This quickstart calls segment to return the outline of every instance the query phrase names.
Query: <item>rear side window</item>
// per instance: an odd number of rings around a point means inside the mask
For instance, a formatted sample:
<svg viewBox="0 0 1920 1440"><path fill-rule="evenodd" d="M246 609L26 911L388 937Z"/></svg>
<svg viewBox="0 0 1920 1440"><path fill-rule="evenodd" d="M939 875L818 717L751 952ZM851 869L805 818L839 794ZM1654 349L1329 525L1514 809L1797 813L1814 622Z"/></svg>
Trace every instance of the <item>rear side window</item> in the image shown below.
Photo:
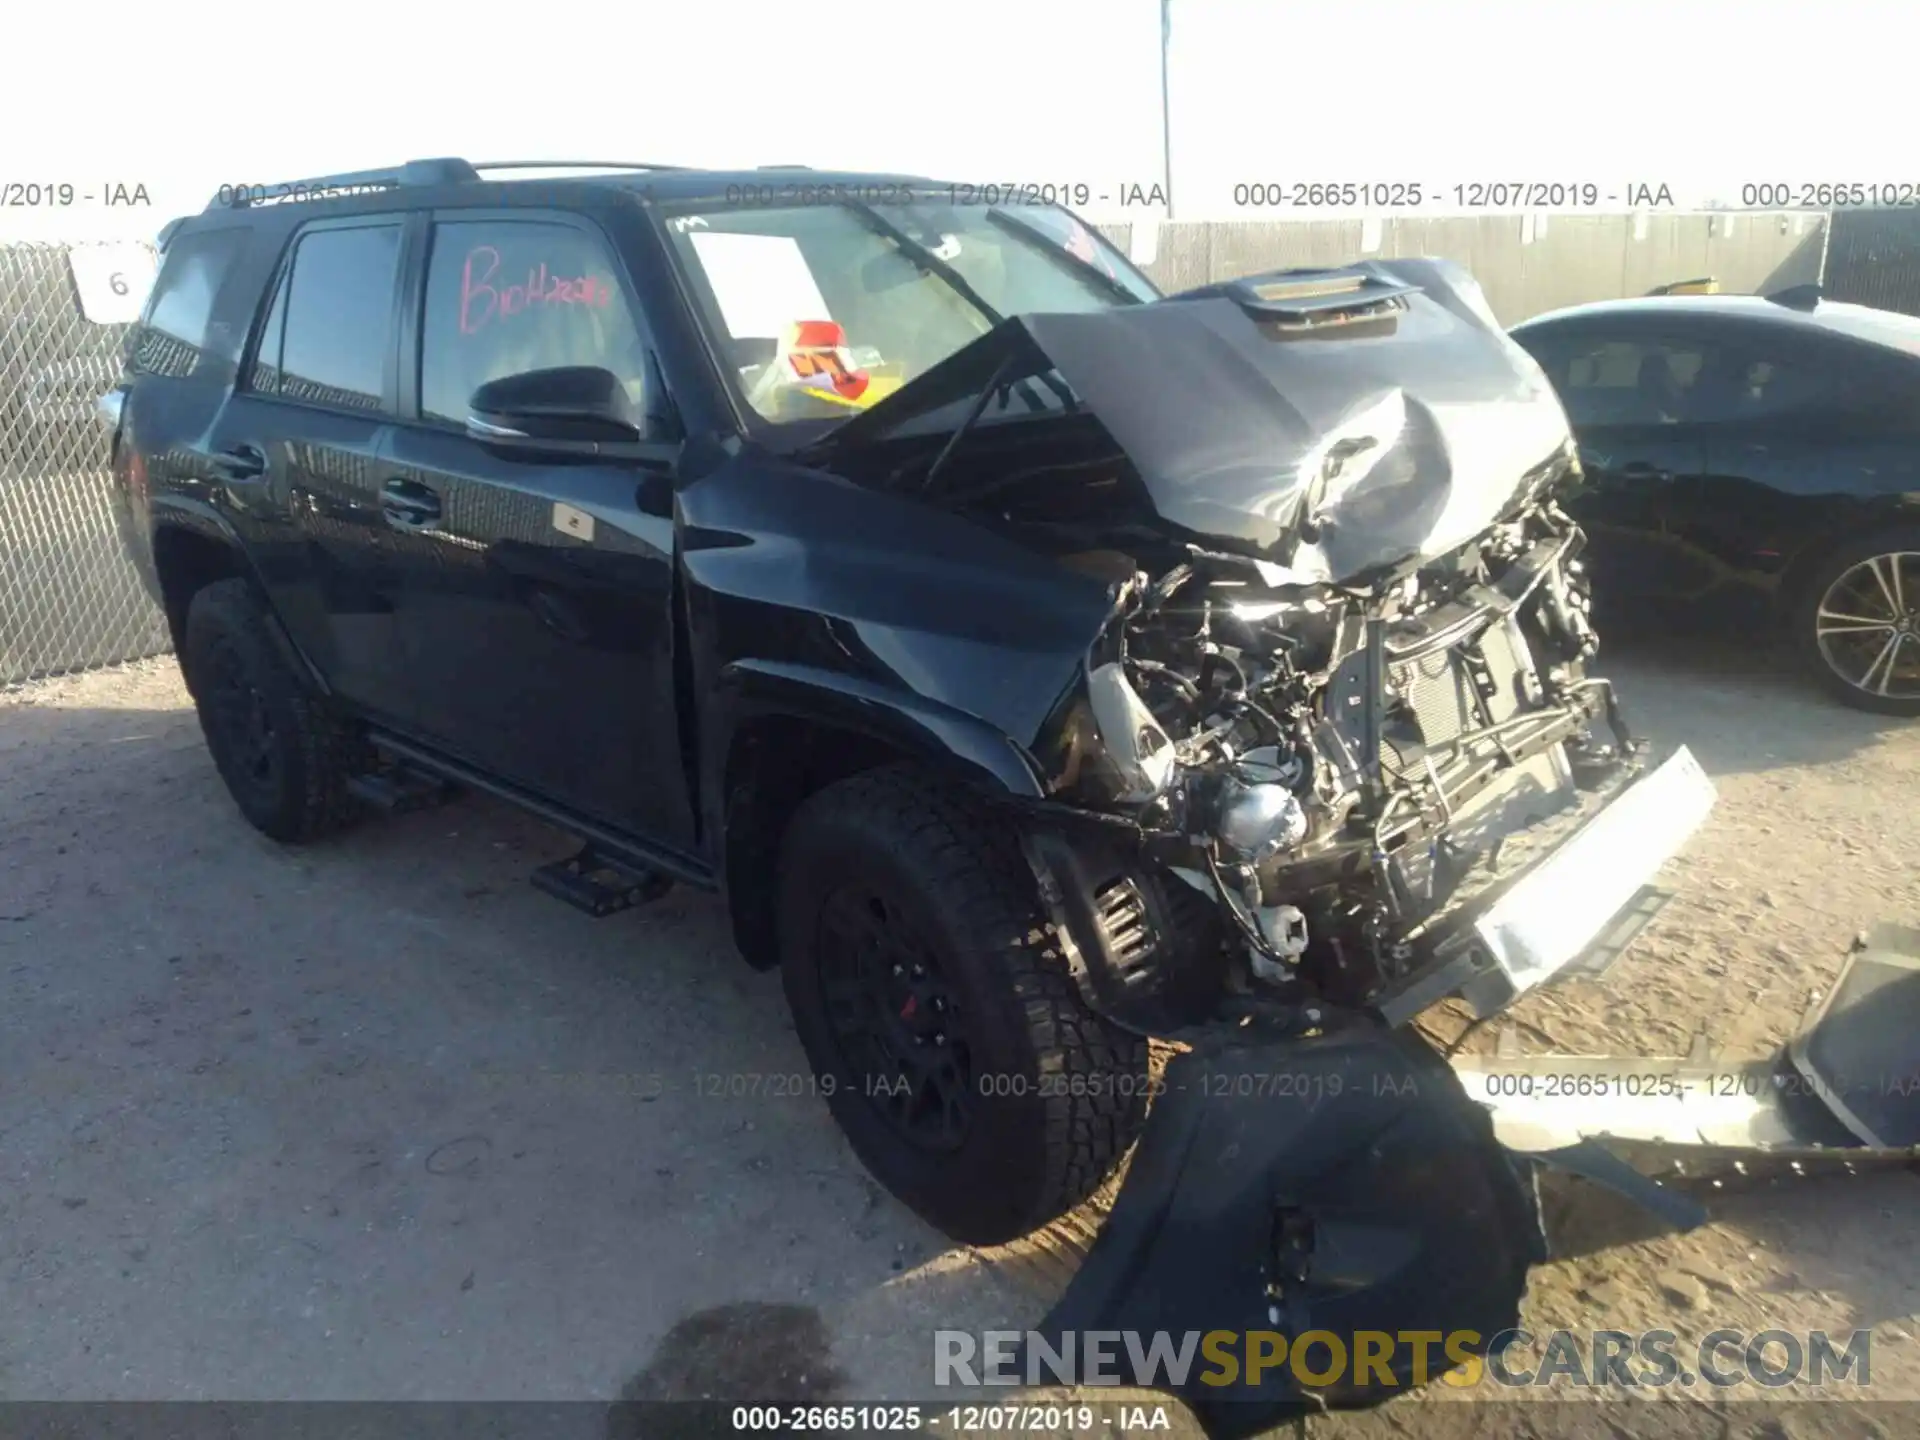
<svg viewBox="0 0 1920 1440"><path fill-rule="evenodd" d="M552 367L591 366L609 370L624 384L638 414L647 414L647 357L636 320L616 276L610 250L593 234L565 224L511 221L463 221L435 225L428 270L421 344L420 409L426 418L463 425L474 389L493 379Z"/></svg>
<svg viewBox="0 0 1920 1440"><path fill-rule="evenodd" d="M127 365L134 373L179 378L192 374L204 358L207 336L220 288L247 238L245 229L217 229L179 235L166 251L143 321L130 335L127 353Z"/></svg>
<svg viewBox="0 0 1920 1440"><path fill-rule="evenodd" d="M1708 362L1704 346L1687 339L1652 337L1641 339L1611 338L1540 347L1538 353L1574 426L1673 424L1694 417L1690 412L1695 389Z"/></svg>
<svg viewBox="0 0 1920 1440"><path fill-rule="evenodd" d="M1717 420L1767 419L1805 412L1827 399L1832 388L1814 355L1789 359L1774 352L1735 352L1728 355L1724 371L1715 378L1719 381L1702 394L1702 418Z"/></svg>
<svg viewBox="0 0 1920 1440"><path fill-rule="evenodd" d="M387 362L393 342L394 294L400 247L400 227L392 224L310 231L299 239L270 309L248 381L249 389L306 404L358 411L378 411L385 406Z"/></svg>

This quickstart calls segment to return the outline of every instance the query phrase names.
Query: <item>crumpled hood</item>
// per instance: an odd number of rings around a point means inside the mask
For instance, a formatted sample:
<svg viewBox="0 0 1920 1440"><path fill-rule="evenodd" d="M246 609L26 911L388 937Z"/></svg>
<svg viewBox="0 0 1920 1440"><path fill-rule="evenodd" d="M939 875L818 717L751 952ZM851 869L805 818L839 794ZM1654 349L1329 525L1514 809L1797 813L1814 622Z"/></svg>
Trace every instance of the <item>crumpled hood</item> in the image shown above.
<svg viewBox="0 0 1920 1440"><path fill-rule="evenodd" d="M1417 260L1358 264L1336 272L1284 272L1104 312L1013 316L827 437L830 448L877 439L937 411L957 425L969 401L990 385L1055 374L1125 453L1158 516L1195 539L1270 562L1273 583L1344 581L1410 559L1448 554L1493 524L1572 449L1565 413L1536 363L1500 329L1472 277L1449 261ZM1354 294L1263 306L1259 297L1327 285ZM1372 316L1342 321L1331 312L1373 298ZM987 424L1018 423L1020 411L988 411Z"/></svg>

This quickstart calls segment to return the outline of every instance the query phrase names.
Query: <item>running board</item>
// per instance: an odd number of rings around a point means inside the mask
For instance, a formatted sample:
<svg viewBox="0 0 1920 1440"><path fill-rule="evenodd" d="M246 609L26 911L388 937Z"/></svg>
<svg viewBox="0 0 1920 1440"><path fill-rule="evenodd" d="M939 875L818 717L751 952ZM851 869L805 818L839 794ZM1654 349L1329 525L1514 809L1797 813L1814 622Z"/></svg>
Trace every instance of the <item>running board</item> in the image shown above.
<svg viewBox="0 0 1920 1440"><path fill-rule="evenodd" d="M405 813L434 807L452 798L453 787L439 778L408 767L403 763L396 763L384 769L348 777L344 784L347 792L368 807L390 814Z"/></svg>
<svg viewBox="0 0 1920 1440"><path fill-rule="evenodd" d="M673 887L672 878L660 872L641 868L607 857L588 844L573 856L537 868L530 879L536 888L597 919L661 898Z"/></svg>

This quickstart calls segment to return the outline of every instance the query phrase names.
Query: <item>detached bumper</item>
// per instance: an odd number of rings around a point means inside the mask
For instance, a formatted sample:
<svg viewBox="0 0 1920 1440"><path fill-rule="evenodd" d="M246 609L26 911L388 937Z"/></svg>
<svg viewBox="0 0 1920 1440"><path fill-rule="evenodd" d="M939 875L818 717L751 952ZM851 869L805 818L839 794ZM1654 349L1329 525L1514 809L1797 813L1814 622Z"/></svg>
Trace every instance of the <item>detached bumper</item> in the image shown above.
<svg viewBox="0 0 1920 1440"><path fill-rule="evenodd" d="M1513 1150L1539 1154L1593 1140L1682 1171L1708 1169L1721 1158L1738 1167L1765 1155L1805 1167L1809 1161L1855 1165L1864 1158L1920 1159L1920 930L1883 923L1850 954L1832 989L1810 1010L1797 1034L1777 1057L1739 1062L1713 1057L1702 1043L1686 1058L1521 1056L1511 1050L1453 1061L1467 1097L1491 1108L1496 1136Z"/></svg>
<svg viewBox="0 0 1920 1440"><path fill-rule="evenodd" d="M1842 1166L1920 1158L1920 931L1883 925L1853 954L1832 990L1778 1060L1731 1068L1700 1054L1677 1060L1498 1055L1443 1062L1412 1033L1367 1026L1301 1036L1250 1025L1215 1035L1171 1060L1125 1183L1083 1266L1037 1331L1051 1354L1072 1356L1074 1339L1096 1331L1180 1337L1222 1332L1250 1358L1242 1369L1137 1369L1129 1380L1181 1396L1215 1440L1237 1440L1325 1408L1370 1406L1421 1383L1426 1373L1396 1341L1422 1332L1468 1343L1448 1361L1496 1352L1515 1339L1529 1269L1548 1255L1533 1176L1543 1163L1613 1186L1684 1229L1703 1221L1704 1209L1622 1162L1627 1141L1698 1157L1731 1155L1740 1167L1768 1154L1793 1156L1794 1170L1820 1168L1799 1157L1821 1157ZM1310 1379L1281 1360L1309 1336L1340 1358ZM1371 1349L1385 1364L1345 1363ZM1274 1364L1254 1365L1255 1339Z"/></svg>
<svg viewBox="0 0 1920 1440"><path fill-rule="evenodd" d="M1383 996L1377 1007L1390 1024L1401 1025L1439 1001L1458 994L1479 1017L1497 1013L1526 991L1567 972L1595 973L1612 962L1667 899L1650 884L1662 865L1679 851L1704 820L1715 802L1714 786L1684 746L1656 769L1631 781L1560 843L1515 875L1444 918L1421 942L1429 962Z"/></svg>

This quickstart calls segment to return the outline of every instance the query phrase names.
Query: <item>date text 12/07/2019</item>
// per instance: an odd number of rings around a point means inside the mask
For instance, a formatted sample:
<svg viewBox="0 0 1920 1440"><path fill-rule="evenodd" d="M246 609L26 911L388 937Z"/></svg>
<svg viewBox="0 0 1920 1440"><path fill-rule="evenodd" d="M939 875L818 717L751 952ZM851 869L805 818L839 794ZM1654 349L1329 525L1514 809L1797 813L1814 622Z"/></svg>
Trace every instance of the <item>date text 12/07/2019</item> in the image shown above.
<svg viewBox="0 0 1920 1440"><path fill-rule="evenodd" d="M986 207L1052 205L1080 208L1096 205L1125 209L1163 209L1169 204L1165 186L1157 182L1097 182L1085 180L1055 180L1031 182L936 182L876 179L855 181L807 180L750 181L727 185L724 202L730 206L773 207L819 205L908 206L926 204L956 207Z"/></svg>
<svg viewBox="0 0 1920 1440"><path fill-rule="evenodd" d="M1162 1404L1102 1402L1093 1404L966 1404L932 1407L887 1404L743 1405L733 1406L729 1417L733 1433L936 1434L968 1435L973 1433L1104 1434L1172 1430L1167 1406Z"/></svg>
<svg viewBox="0 0 1920 1440"><path fill-rule="evenodd" d="M1494 180L1436 184L1406 180L1298 181L1264 179L1235 182L1229 195L1234 209L1255 211L1357 209L1418 210L1531 210L1678 209L1671 186L1663 182L1572 180Z"/></svg>

